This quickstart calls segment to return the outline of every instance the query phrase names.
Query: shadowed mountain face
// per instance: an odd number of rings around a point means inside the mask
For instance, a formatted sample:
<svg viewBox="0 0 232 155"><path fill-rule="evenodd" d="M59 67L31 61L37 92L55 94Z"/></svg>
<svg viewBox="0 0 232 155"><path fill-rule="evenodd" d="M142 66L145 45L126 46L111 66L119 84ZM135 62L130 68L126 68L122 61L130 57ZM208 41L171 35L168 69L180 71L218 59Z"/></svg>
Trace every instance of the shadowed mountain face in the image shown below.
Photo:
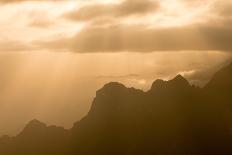
<svg viewBox="0 0 232 155"><path fill-rule="evenodd" d="M0 139L0 153L6 155L16 155L20 154L29 155L62 155L79 154L83 155L90 154L96 155L97 154L115 154L119 155L130 154L146 154L177 155L184 154L211 155L232 154L232 150L231 146L232 142L232 63L215 74L211 81L203 88L198 88L189 84L187 80L180 75L169 81L157 80L153 83L151 88L147 93L133 88L127 88L122 84L114 82L107 84L101 89L97 91L92 107L87 116L80 121L74 124L73 129L67 130L60 127L48 126L36 120L31 121L19 135L15 137L11 137L5 136Z"/></svg>
<svg viewBox="0 0 232 155"><path fill-rule="evenodd" d="M10 138L6 136L5 136L1 139L0 140L0 153L3 154L28 154L37 155L46 154L44 155L51 154L60 154L64 153L65 149L67 148L67 144L68 132L64 128L53 126L45 126L47 125L37 120L33 120L28 123L20 134L15 137Z"/></svg>

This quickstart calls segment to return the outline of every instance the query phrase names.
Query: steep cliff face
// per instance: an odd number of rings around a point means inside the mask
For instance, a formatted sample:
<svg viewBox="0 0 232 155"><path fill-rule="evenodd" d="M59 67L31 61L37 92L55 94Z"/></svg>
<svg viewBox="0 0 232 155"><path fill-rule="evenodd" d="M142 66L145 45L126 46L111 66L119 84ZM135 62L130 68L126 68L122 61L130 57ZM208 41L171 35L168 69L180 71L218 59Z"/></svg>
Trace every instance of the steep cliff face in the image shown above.
<svg viewBox="0 0 232 155"><path fill-rule="evenodd" d="M232 88L232 62L231 64L220 70L216 73L210 81L205 87L205 89L211 90L210 89L214 90L218 90L218 93L220 93L219 89L220 90L224 90L223 91L227 90L231 90Z"/></svg>
<svg viewBox="0 0 232 155"><path fill-rule="evenodd" d="M64 155L71 154L94 154L120 154L161 154L165 155L184 154L232 154L232 150L230 145L232 141L232 64L217 72L205 88L198 88L190 85L187 80L180 75L169 81L157 80L153 83L150 90L146 92L132 88L128 88L121 84L116 82L112 82L107 84L101 89L97 91L91 108L87 116L80 121L74 124L73 128L69 130L53 126L48 126L36 120L31 121L18 136L11 138L6 136L0 139L0 152L6 154L27 154L33 155L37 153L44 154L60 154Z"/></svg>
<svg viewBox="0 0 232 155"><path fill-rule="evenodd" d="M204 90L206 94L210 100L209 102L211 102L215 104L219 103L222 105L224 105L230 108L232 108L232 99L231 95L232 89L232 62L231 64L217 72L209 83L205 86Z"/></svg>

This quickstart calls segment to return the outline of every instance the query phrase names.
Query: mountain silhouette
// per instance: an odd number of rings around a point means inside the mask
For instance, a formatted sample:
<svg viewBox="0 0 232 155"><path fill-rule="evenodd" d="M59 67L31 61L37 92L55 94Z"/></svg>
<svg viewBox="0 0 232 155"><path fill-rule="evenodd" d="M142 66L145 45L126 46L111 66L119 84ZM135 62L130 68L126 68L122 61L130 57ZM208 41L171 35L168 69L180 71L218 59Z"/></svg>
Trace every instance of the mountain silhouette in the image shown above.
<svg viewBox="0 0 232 155"><path fill-rule="evenodd" d="M138 89L125 87L124 85L116 82L112 82L105 85L101 89L97 91L90 110L87 115L80 121L75 123L71 129L67 130L61 127L49 126L37 120L33 120L27 124L21 133L14 137L4 136L0 139L0 153L6 155L70 155L74 154L87 155L136 155L134 154L143 155L157 154L164 155L228 155L232 153L232 65L231 64L217 72L204 88L199 88L192 85L182 76L178 75L171 80L167 81L159 79L153 83L150 90L146 92Z"/></svg>
<svg viewBox="0 0 232 155"><path fill-rule="evenodd" d="M154 89L161 89L167 87L189 87L190 85L186 79L182 76L181 75L177 75L175 78L169 81L164 81L160 79L157 80L152 84L151 91Z"/></svg>

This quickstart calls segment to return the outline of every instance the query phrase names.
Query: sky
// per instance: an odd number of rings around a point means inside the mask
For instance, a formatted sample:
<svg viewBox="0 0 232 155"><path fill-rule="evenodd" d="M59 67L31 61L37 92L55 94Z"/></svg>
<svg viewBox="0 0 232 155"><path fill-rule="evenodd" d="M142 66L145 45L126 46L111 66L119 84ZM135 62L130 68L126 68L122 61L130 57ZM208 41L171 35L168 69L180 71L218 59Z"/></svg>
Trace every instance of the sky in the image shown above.
<svg viewBox="0 0 232 155"><path fill-rule="evenodd" d="M0 121L0 135L7 134L14 135L21 131L24 125L29 121L35 118L51 125L63 126L67 128L87 114L96 91L105 84L112 81L118 81L129 87L133 87L147 91L156 79L168 80L179 74L183 75L191 83L202 87L207 83L215 72L225 65L231 62L232 38L232 1L226 0L0 0Z"/></svg>

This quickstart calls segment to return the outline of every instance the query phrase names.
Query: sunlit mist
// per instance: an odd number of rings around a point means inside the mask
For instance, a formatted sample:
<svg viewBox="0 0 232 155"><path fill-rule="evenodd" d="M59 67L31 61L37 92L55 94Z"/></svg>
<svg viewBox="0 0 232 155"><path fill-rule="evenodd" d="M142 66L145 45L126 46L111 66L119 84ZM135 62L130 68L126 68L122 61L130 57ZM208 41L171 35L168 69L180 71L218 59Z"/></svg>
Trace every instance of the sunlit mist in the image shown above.
<svg viewBox="0 0 232 155"><path fill-rule="evenodd" d="M210 80L214 73L226 65L231 61L232 39L231 16L231 2L224 0L200 1L170 0L85 0L0 0L0 54L0 135L6 134L15 135L20 132L28 121L36 118L50 125L53 124L71 128L75 122L82 119L88 113L97 90L101 88L107 83L114 81L120 82L126 86L148 91L155 80L160 79L168 80L180 74L192 84L202 87Z"/></svg>

